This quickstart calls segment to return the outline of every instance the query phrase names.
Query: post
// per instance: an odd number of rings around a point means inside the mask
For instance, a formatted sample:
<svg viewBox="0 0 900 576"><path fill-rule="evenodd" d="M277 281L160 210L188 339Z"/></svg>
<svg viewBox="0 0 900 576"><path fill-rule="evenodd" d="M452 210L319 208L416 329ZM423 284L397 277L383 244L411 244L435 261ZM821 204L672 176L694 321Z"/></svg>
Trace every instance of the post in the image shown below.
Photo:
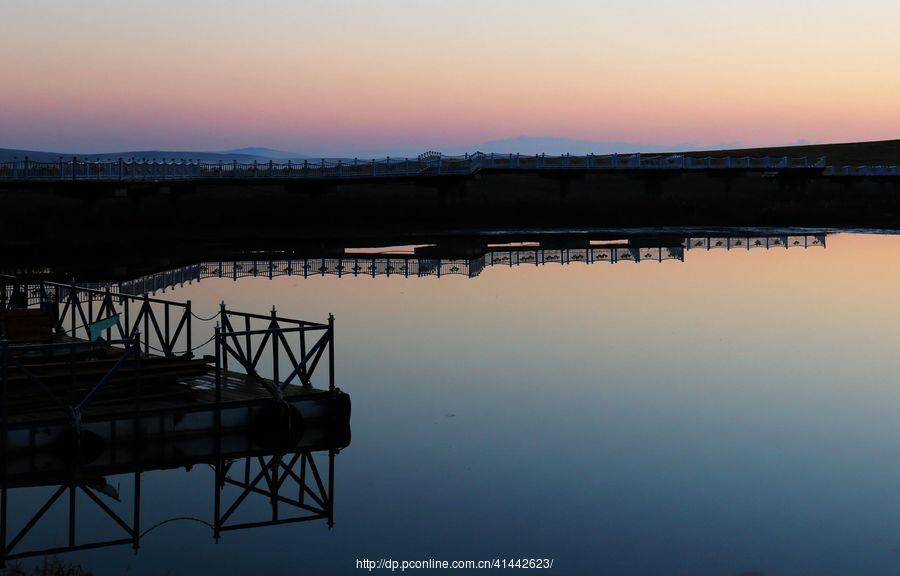
<svg viewBox="0 0 900 576"><path fill-rule="evenodd" d="M335 379L334 334L334 318L333 314L329 314L328 322L329 340L328 344L329 348L329 391L335 391Z"/></svg>
<svg viewBox="0 0 900 576"><path fill-rule="evenodd" d="M61 156L58 161L58 168L60 180L65 178L64 171L64 164L63 159Z"/></svg>
<svg viewBox="0 0 900 576"><path fill-rule="evenodd" d="M77 298L76 290L76 286L73 280L70 286L69 300L70 310L70 317L71 335L74 339L75 336L76 324L76 318L75 301Z"/></svg>
<svg viewBox="0 0 900 576"><path fill-rule="evenodd" d="M140 438L140 416L142 401L142 367L141 342L141 333L137 332L131 345L134 349L136 364L135 377L136 375L135 398L134 429L134 437L136 441Z"/></svg>
<svg viewBox="0 0 900 576"><path fill-rule="evenodd" d="M167 357L172 355L172 346L170 330L170 304L167 300L164 305L164 329L165 341L162 346L164 353Z"/></svg>
<svg viewBox="0 0 900 576"><path fill-rule="evenodd" d="M185 318L186 326L185 325L186 332L186 355L192 356L192 329L191 331L192 323L192 310L191 301L187 300L185 303Z"/></svg>
<svg viewBox="0 0 900 576"><path fill-rule="evenodd" d="M0 367L0 378L2 378L2 406L0 406L0 415L2 415L2 439L0 439L0 448L2 448L2 463L3 469L0 474L5 477L6 469L8 442L8 361L9 345L8 340L4 339L0 341ZM0 535L0 545L6 547L5 523L6 517L3 509L3 526L2 535ZM5 509L5 487L3 492L4 500L3 504Z"/></svg>
<svg viewBox="0 0 900 576"><path fill-rule="evenodd" d="M279 354L277 329L278 325L276 320L277 314L274 304L271 311L271 322L269 328L272 345L273 380L276 389L280 388L279 379ZM249 357L251 353L248 346L247 352Z"/></svg>
<svg viewBox="0 0 900 576"><path fill-rule="evenodd" d="M215 425L217 438L221 433L221 407L222 371L221 331L219 324L217 323L214 329L215 353Z"/></svg>
<svg viewBox="0 0 900 576"><path fill-rule="evenodd" d="M30 165L28 156L25 156L24 161L24 176L27 180L30 176Z"/></svg>
<svg viewBox="0 0 900 576"><path fill-rule="evenodd" d="M144 291L142 309L144 320L144 352L149 355L149 318L151 311L147 292Z"/></svg>

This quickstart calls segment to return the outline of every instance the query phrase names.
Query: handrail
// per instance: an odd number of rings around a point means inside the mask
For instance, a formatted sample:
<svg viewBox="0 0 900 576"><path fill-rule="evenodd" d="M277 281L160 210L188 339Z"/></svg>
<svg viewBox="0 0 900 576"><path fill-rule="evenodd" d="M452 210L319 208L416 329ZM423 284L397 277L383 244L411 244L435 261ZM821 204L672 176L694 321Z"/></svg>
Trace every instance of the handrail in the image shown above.
<svg viewBox="0 0 900 576"><path fill-rule="evenodd" d="M553 155L487 154L479 152L450 157L436 152L428 152L416 158L348 159L329 159L277 162L206 162L198 160L116 159L96 160L74 157L51 162L39 162L25 158L0 163L0 179L21 181L42 180L85 181L170 181L236 179L351 179L470 174L483 170L743 170L818 169L836 171L823 157L812 160L806 157L695 156L688 154L657 154ZM897 174L895 165L886 171L873 173ZM885 166L866 167L865 175Z"/></svg>

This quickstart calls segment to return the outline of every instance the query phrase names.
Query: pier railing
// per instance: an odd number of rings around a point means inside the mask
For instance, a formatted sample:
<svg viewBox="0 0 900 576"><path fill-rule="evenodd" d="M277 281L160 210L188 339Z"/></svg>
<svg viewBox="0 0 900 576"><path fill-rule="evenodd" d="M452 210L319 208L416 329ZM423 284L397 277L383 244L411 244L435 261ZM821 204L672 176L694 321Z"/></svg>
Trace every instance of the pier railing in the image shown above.
<svg viewBox="0 0 900 576"><path fill-rule="evenodd" d="M263 384L276 399L281 399L287 387L296 381L305 388L311 388L318 366L327 351L327 384L329 390L335 390L334 357L334 318L330 315L327 323L318 323L279 317L274 309L269 316L227 310L223 303L220 310L220 322L215 334L217 375L220 370L229 371L234 367ZM264 364L268 367L267 373L271 374L271 383L259 375L259 368Z"/></svg>
<svg viewBox="0 0 900 576"><path fill-rule="evenodd" d="M144 335L144 353L156 352L168 356L192 354L192 314L190 301L182 302L151 297L147 294L127 294L112 292L110 288L100 289L71 284L42 281L31 290L30 305L39 304L49 310L54 320L54 330L58 333L65 333L70 336L91 339L90 326L110 317L114 320L103 332L105 341L109 341L114 337L121 339L133 338L138 332Z"/></svg>
<svg viewBox="0 0 900 576"><path fill-rule="evenodd" d="M136 294L71 284L42 281L29 284L19 283L5 287L3 294L27 294L27 302L22 298L16 299L19 307L41 307L52 317L53 332L86 341L99 340L106 345L115 346L122 342L140 339L143 353L192 357L195 351L211 343L220 357L224 371L235 369L254 378L268 388L274 397L279 398L288 385L295 384L311 388L321 362L327 353L328 373L326 382L329 390L335 389L334 364L334 319L330 315L326 324L279 316L274 309L268 314L256 314L229 309L222 303L217 314L204 319L193 313L191 303L152 297L147 292ZM217 320L218 328L199 346L194 346L194 320L210 323ZM272 375L270 380L261 374Z"/></svg>
<svg viewBox="0 0 900 576"><path fill-rule="evenodd" d="M472 174L481 170L668 170L673 171L696 170L736 170L835 169L827 167L825 157L810 159L806 157L696 156L685 154L659 154L557 155L487 154L478 152L461 156L446 156L436 153L423 154L416 158L336 159L238 162L187 160L61 158L57 161L43 162L24 158L0 163L0 180L145 181L157 181L279 179L357 179Z"/></svg>

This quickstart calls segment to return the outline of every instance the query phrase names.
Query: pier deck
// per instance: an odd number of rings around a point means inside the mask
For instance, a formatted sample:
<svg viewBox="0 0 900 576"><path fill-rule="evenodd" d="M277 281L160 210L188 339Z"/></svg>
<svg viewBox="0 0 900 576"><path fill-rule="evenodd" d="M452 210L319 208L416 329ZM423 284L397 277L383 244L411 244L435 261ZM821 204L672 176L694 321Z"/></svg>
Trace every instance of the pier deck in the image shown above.
<svg viewBox="0 0 900 576"><path fill-rule="evenodd" d="M55 445L72 430L91 433L104 441L175 436L250 429L272 420L272 405L287 408L284 418L292 423L321 422L329 424L349 423L350 397L334 385L333 317L326 324L278 317L274 311L269 315L250 314L227 309L223 303L213 336L194 348L191 344L191 304L82 287L42 282L1 286L6 304L25 305L50 313L54 334L51 342L12 342L0 340L3 446L10 451L38 449ZM324 356L327 373L326 387L314 386L314 374ZM216 355L194 358L194 352L210 344ZM88 337L91 325L100 322L104 326L99 336Z"/></svg>

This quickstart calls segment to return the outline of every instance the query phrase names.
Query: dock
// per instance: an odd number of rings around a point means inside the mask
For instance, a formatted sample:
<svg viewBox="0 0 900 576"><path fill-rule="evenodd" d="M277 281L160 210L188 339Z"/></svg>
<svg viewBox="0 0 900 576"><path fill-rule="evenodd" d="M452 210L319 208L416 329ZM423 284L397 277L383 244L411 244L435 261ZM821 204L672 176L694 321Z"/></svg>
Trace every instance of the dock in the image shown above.
<svg viewBox="0 0 900 576"><path fill-rule="evenodd" d="M202 319L193 314L190 303L78 286L43 281L30 282L7 276L0 278L0 383L2 387L2 447L5 455L52 448L74 438L79 442L117 443L240 432L252 433L264 442L281 435L280 442L290 443L302 437L304 428L314 425L348 425L350 416L350 397L336 386L334 374L334 318L320 323L281 317L274 310L267 315L235 311L222 304L215 318ZM197 322L217 325L205 332L199 346L195 335ZM212 348L212 354L194 356L203 347Z"/></svg>

